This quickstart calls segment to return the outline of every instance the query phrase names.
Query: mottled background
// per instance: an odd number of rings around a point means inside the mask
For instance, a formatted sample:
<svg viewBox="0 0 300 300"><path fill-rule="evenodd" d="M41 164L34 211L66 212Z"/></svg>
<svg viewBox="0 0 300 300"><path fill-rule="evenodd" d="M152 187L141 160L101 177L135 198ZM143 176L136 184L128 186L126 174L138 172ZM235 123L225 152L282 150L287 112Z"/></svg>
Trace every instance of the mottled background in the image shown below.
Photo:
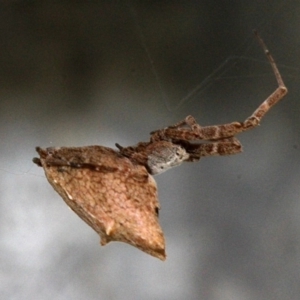
<svg viewBox="0 0 300 300"><path fill-rule="evenodd" d="M300 136L300 87L299 83L300 45L300 2L296 0L254 1L1 1L0 6L0 287L1 299L142 299L267 300L300 299L300 170L299 166ZM149 132L177 122L190 113L203 125L216 124L245 119L276 87L276 81L261 49L252 34L254 28L258 29L277 61L289 91L288 96L267 115L258 129L239 135L244 147L244 154L228 157L206 158L196 164L187 164L156 177L161 205L160 220L166 236L168 259L162 262L126 244L114 243L100 248L98 236L70 210L46 180L42 169L32 164L36 146L74 146L98 144L113 147L115 142L125 146L148 140Z"/></svg>

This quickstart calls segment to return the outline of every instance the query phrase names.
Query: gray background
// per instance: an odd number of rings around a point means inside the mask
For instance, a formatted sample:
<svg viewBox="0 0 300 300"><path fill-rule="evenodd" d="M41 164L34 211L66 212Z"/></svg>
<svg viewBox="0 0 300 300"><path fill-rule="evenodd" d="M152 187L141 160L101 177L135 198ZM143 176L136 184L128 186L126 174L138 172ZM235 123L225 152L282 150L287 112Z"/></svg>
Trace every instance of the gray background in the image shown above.
<svg viewBox="0 0 300 300"><path fill-rule="evenodd" d="M1 299L228 299L300 299L300 205L299 132L300 90L299 86L300 40L300 2L296 0L286 1L75 1L20 1L0 1L0 163L0 287ZM126 244L112 243L104 247L99 247L99 237L68 208L44 177L43 170L32 164L36 146L74 146L98 144L113 147L115 142L125 146L148 140L149 132L177 122L190 113L203 125L216 124L245 119L276 87L276 82L262 51L251 33L254 28L258 29L277 61L289 91L289 95L267 115L259 128L239 136L244 146L244 153L235 156L207 158L196 164L187 164L156 177L161 205L160 219L166 238L168 258L164 263ZM198 85L197 93L187 96Z"/></svg>

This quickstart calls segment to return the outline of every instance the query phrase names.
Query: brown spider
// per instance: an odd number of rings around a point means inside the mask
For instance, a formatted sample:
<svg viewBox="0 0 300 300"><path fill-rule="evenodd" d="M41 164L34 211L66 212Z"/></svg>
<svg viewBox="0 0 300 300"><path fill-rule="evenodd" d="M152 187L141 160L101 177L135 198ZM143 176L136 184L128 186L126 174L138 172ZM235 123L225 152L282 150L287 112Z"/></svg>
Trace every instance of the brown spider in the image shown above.
<svg viewBox="0 0 300 300"><path fill-rule="evenodd" d="M190 162L197 161L203 156L236 154L242 151L242 146L234 136L242 132L256 127L267 112L273 106L285 96L287 91L276 65L269 51L257 32L254 32L271 65L279 87L243 122L236 122L220 125L201 127L192 116L187 116L183 121L163 129L151 132L150 142L139 142L136 146L124 147L116 144L119 151L101 146L46 148L48 149L36 148L41 158L34 158L33 162L43 167L48 181L74 211L100 235L102 246L111 241L121 241L132 245L162 260L166 259L164 235L158 221L158 215L159 205L155 180L151 175L159 174L186 161ZM207 142L198 144L193 141L203 140Z"/></svg>

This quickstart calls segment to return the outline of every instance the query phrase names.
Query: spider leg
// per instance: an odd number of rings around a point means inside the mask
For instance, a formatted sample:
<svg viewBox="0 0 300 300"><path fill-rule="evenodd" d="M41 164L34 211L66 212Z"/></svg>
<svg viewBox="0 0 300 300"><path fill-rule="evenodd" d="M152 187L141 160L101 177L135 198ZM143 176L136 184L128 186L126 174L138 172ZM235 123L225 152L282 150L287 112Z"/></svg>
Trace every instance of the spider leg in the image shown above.
<svg viewBox="0 0 300 300"><path fill-rule="evenodd" d="M207 139L210 135L213 139L231 136L256 127L260 122L267 112L276 104L286 95L288 91L282 79L281 75L273 58L270 52L264 42L256 31L253 31L255 35L263 49L267 57L272 68L274 74L277 81L278 86L276 90L255 110L251 116L247 118L244 122L233 122L228 124L213 126L202 127L202 138Z"/></svg>
<svg viewBox="0 0 300 300"><path fill-rule="evenodd" d="M269 61L278 84L278 88L258 107L250 117L246 119L244 123L244 127L245 129L249 129L254 127L258 125L260 121L269 110L286 95L288 91L282 79L281 75L273 58L270 52L262 39L259 35L257 31L254 31L254 33L259 42L263 49Z"/></svg>
<svg viewBox="0 0 300 300"><path fill-rule="evenodd" d="M238 139L237 139L233 137L233 138L224 139L217 141L200 144L195 144L187 142L186 141L181 143L189 155L189 157L186 161L194 162L200 160L201 157L208 156L219 156L235 154L242 152L242 146Z"/></svg>
<svg viewBox="0 0 300 300"><path fill-rule="evenodd" d="M174 131L180 130L181 132L182 128L180 127L188 127L189 129L196 130L194 129L199 130L201 126L196 122L195 118L190 115L183 120L173 125L171 125L161 130L158 130L150 132L151 138L150 137L151 142L157 142L163 140L168 140L168 134L164 134L168 132L168 131L173 132L172 130L176 130Z"/></svg>
<svg viewBox="0 0 300 300"><path fill-rule="evenodd" d="M166 140L216 140L233 137L235 135L258 126L261 120L269 110L287 94L287 89L284 83L274 60L271 54L256 31L254 33L263 49L269 61L278 84L277 88L254 112L254 113L243 122L234 122L226 124L201 127L192 116L185 117L185 120L174 125L161 130L155 131L151 133L151 141ZM188 126L190 128L179 128L184 125Z"/></svg>
<svg viewBox="0 0 300 300"><path fill-rule="evenodd" d="M158 130L150 132L151 136L150 140L152 141L150 142L155 142L163 140L180 139L180 135L185 134L183 135L188 134L192 130L193 132L197 132L197 137L193 138L188 138L188 140L197 139L205 139L201 134L202 127L198 124L193 116L189 115L183 120L173 125L167 127L161 130ZM189 128L182 128L180 127L185 127L184 126Z"/></svg>
<svg viewBox="0 0 300 300"><path fill-rule="evenodd" d="M168 126L167 128L170 128L177 129L183 126L188 125L187 121L186 123L186 117L185 119L173 125ZM155 132L154 130L153 134Z"/></svg>
<svg viewBox="0 0 300 300"><path fill-rule="evenodd" d="M198 128L202 127L197 123L195 118L192 116L190 115L188 116L183 120L173 125L166 127L169 128L179 128L183 126L187 126L191 128L192 129L196 126Z"/></svg>
<svg viewBox="0 0 300 300"><path fill-rule="evenodd" d="M168 127L164 129L151 132L151 142L163 140L185 140L189 141L194 140L218 140L226 138L230 138L240 132L245 131L243 124L244 123L236 122L226 124L209 126L202 127L197 123L193 125L191 129L181 128L177 129L172 127ZM186 118L193 118L191 115Z"/></svg>

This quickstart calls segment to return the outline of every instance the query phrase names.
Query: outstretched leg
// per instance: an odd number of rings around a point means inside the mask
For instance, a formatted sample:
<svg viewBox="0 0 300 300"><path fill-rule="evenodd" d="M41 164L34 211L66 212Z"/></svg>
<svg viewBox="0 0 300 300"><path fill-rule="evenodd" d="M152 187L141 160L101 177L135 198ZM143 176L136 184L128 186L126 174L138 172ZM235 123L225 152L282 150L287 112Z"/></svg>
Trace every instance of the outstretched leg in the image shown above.
<svg viewBox="0 0 300 300"><path fill-rule="evenodd" d="M185 149L189 156L186 161L194 162L200 160L201 157L227 155L237 154L242 152L242 146L238 139L234 138L223 139L218 141L199 144L191 143L187 141L181 142L177 142Z"/></svg>
<svg viewBox="0 0 300 300"><path fill-rule="evenodd" d="M286 95L288 91L282 79L281 75L273 58L257 31L253 31L256 37L261 45L269 61L272 68L278 84L278 88L258 107L250 117L245 120L244 124L244 128L246 129L250 129L258 125L260 121L269 110Z"/></svg>
<svg viewBox="0 0 300 300"><path fill-rule="evenodd" d="M179 139L192 140L215 140L233 137L237 134L255 127L258 126L261 120L269 110L287 94L287 89L283 81L279 71L273 58L263 41L255 30L254 33L262 47L269 61L278 84L278 88L254 111L254 113L243 122L234 122L226 124L201 127L192 116L188 116L182 121L172 126L170 126L162 130L155 131L151 133L151 141Z"/></svg>

